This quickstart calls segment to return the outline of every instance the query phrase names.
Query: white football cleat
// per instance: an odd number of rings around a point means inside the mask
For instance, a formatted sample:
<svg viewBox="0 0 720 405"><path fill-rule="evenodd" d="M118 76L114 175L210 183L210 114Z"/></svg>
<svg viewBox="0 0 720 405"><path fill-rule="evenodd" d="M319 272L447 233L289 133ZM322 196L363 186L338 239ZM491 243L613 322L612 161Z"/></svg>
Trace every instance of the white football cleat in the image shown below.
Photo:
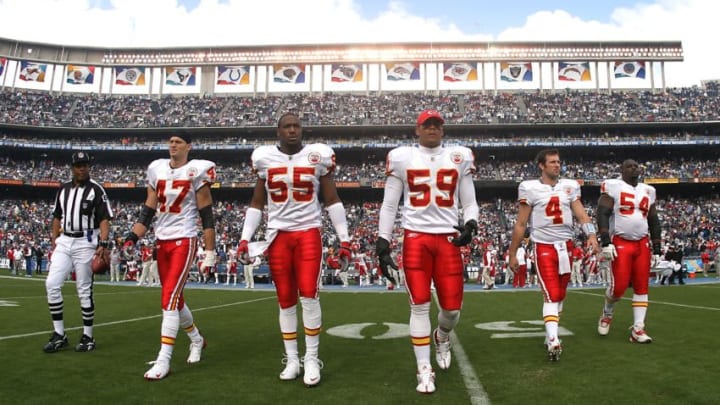
<svg viewBox="0 0 720 405"><path fill-rule="evenodd" d="M196 363L200 361L203 349L207 346L207 342L205 338L201 334L201 340L198 342L191 342L190 344L189 355L187 359L187 363L190 364Z"/></svg>
<svg viewBox="0 0 720 405"><path fill-rule="evenodd" d="M435 374L432 369L433 368L429 365L424 365L418 370L417 375L417 380L418 384L416 388L417 392L425 394L432 394L436 390L434 379L435 381Z"/></svg>
<svg viewBox="0 0 720 405"><path fill-rule="evenodd" d="M556 338L548 339L547 346L548 359L553 362L559 361L560 357L562 353L562 347L560 339Z"/></svg>
<svg viewBox="0 0 720 405"><path fill-rule="evenodd" d="M316 386L320 382L321 378L320 370L324 367L324 363L315 356L310 356L306 355L303 359L303 368L305 369L303 381L306 386L311 387Z"/></svg>
<svg viewBox="0 0 720 405"><path fill-rule="evenodd" d="M285 356L282 360L282 362L285 366L284 370L280 373L279 378L282 380L287 381L296 379L300 374L300 370L301 366L299 358L295 357L293 358Z"/></svg>
<svg viewBox="0 0 720 405"><path fill-rule="evenodd" d="M602 336L604 336L608 335L610 328L610 327L612 320L612 316L603 313L598 322L598 334Z"/></svg>
<svg viewBox="0 0 720 405"><path fill-rule="evenodd" d="M435 344L436 354L436 361L440 369L449 369L451 362L451 357L452 357L450 349L451 347L450 339L449 338L445 341L441 342L438 337L438 329L435 329L433 333L433 339Z"/></svg>
<svg viewBox="0 0 720 405"><path fill-rule="evenodd" d="M144 375L145 380L154 381L160 380L168 376L170 372L169 362L165 361L154 361L149 363L153 365Z"/></svg>
<svg viewBox="0 0 720 405"><path fill-rule="evenodd" d="M646 334L643 324L639 324L631 327L630 342L643 344L652 342L652 338Z"/></svg>

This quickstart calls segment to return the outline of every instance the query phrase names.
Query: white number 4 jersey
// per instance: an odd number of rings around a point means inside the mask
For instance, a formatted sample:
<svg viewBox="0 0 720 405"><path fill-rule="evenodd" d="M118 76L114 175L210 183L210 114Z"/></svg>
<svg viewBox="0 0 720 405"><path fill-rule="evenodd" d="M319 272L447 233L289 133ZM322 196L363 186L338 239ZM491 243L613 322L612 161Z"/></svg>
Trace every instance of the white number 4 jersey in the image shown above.
<svg viewBox="0 0 720 405"><path fill-rule="evenodd" d="M160 240L167 240L191 237L196 237L198 232L198 215L196 191L206 185L212 185L215 181L215 164L211 161L195 159L191 160L181 167L177 168L170 168L170 159L158 159L151 163L147 171L147 184L156 191L158 200L157 215L157 220L155 224L155 235Z"/></svg>
<svg viewBox="0 0 720 405"><path fill-rule="evenodd" d="M618 235L627 240L638 240L648 235L648 226L647 217L650 207L655 203L656 197L656 192L655 188L647 184L641 183L634 187L621 179L607 179L601 185L601 194L606 194L614 200L613 214L610 218L610 231L611 235Z"/></svg>
<svg viewBox="0 0 720 405"><path fill-rule="evenodd" d="M531 241L549 244L568 240L574 238L573 225L573 217L571 204L581 198L581 190L578 181L567 179L559 179L558 183L553 186L543 183L538 179L522 181L518 188L518 199L520 203L526 203L532 207L531 222Z"/></svg>

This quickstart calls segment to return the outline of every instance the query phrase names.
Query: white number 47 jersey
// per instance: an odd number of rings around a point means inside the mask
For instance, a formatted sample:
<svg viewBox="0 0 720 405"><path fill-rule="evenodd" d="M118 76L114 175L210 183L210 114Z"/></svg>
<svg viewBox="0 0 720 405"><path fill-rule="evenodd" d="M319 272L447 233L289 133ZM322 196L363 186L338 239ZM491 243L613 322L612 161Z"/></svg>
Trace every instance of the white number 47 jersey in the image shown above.
<svg viewBox="0 0 720 405"><path fill-rule="evenodd" d="M181 167L177 168L171 168L169 159L158 159L151 163L147 171L147 185L156 191L158 200L157 215L157 220L155 224L155 235L160 240L168 240L192 237L196 237L198 232L198 215L196 191L206 185L212 185L215 181L215 165L212 161L196 159L191 160Z"/></svg>

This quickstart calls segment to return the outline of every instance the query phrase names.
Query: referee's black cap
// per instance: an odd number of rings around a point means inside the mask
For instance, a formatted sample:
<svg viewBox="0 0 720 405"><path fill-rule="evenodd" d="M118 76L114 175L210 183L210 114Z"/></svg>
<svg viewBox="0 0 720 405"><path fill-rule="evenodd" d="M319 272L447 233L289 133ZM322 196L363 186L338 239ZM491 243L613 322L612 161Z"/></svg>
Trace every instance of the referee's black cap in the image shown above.
<svg viewBox="0 0 720 405"><path fill-rule="evenodd" d="M90 164L91 159L89 154L87 152L79 151L72 154L72 163L73 165L86 163Z"/></svg>

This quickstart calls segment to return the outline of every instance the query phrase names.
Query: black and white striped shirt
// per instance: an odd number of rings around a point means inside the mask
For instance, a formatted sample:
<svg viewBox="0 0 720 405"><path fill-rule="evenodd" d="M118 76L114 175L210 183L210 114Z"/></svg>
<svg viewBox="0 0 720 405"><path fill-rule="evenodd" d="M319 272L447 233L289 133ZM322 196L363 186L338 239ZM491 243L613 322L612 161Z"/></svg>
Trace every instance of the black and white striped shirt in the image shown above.
<svg viewBox="0 0 720 405"><path fill-rule="evenodd" d="M60 220L62 231L66 233L77 233L100 228L99 225L104 219L110 220L113 216L112 210L106 193L103 187L98 183L91 179L81 184L76 185L71 181L64 183L61 187L56 196L53 217Z"/></svg>

